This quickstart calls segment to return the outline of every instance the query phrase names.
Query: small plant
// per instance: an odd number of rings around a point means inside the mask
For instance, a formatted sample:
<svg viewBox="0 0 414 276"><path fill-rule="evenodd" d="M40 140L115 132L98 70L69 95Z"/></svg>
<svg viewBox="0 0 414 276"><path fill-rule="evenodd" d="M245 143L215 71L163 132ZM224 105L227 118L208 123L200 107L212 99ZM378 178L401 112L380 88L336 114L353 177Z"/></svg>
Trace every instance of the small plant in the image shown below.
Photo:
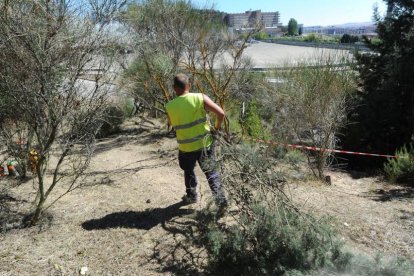
<svg viewBox="0 0 414 276"><path fill-rule="evenodd" d="M298 165L298 164L307 162L307 160L306 155L302 152L298 150L288 150L284 156L283 159L289 164L294 165Z"/></svg>
<svg viewBox="0 0 414 276"><path fill-rule="evenodd" d="M408 146L404 146L400 149L396 151L397 158L393 159L389 159L388 162L384 166L384 170L387 177L390 181L410 184L414 186L414 145L412 141Z"/></svg>

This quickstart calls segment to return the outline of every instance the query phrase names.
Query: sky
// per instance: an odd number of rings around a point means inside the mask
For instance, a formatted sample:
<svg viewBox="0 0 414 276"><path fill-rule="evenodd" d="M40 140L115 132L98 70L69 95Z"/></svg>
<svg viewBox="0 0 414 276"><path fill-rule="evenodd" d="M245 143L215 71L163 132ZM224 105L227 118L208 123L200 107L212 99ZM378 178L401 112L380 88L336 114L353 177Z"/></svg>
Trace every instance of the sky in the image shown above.
<svg viewBox="0 0 414 276"><path fill-rule="evenodd" d="M381 15L386 11L386 4L381 0L191 0L192 3L201 7L211 7L213 4L215 9L221 11L229 13L242 13L249 10L260 10L263 12L271 12L280 11L280 20L286 26L290 18L294 18L301 24L308 26L314 26L319 25L323 26L348 23L353 23L368 22L372 21L373 10L374 4L377 4Z"/></svg>

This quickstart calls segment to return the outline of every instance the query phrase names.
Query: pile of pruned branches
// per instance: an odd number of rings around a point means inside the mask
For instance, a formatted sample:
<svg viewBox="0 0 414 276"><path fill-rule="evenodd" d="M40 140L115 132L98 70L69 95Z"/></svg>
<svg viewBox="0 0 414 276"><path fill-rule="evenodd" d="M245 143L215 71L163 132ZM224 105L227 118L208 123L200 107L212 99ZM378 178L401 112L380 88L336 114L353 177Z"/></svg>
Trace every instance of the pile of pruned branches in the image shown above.
<svg viewBox="0 0 414 276"><path fill-rule="evenodd" d="M337 238L327 219L318 220L300 211L291 201L285 191L288 184L285 175L278 168L280 161L270 154L265 148L254 145L242 143L230 144L219 138L216 142L216 159L221 165L222 181L233 207L227 213L225 226L217 222L217 217L207 210L200 212L199 217L203 240L209 254L209 262L208 269L213 273L219 272L231 275L279 275L296 270L307 271L344 261L348 256L341 251L342 244Z"/></svg>

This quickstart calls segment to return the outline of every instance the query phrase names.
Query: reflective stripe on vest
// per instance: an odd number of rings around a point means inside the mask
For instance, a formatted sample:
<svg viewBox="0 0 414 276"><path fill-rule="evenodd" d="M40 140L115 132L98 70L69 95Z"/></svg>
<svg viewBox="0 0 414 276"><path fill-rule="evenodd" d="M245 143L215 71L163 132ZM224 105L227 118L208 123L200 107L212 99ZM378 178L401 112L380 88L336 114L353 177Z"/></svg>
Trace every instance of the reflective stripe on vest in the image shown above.
<svg viewBox="0 0 414 276"><path fill-rule="evenodd" d="M175 128L177 136L178 147L180 151L187 152L197 151L210 146L212 142L212 138L209 134L210 128L206 117L206 113L204 109L204 99L203 94L197 93L189 93L178 97L166 104L166 110L170 118L171 124Z"/></svg>
<svg viewBox="0 0 414 276"><path fill-rule="evenodd" d="M174 126L175 129L177 130L189 128L195 126L199 124L207 121L207 119L206 118L202 118L198 120L196 120L194 121L186 124Z"/></svg>
<svg viewBox="0 0 414 276"><path fill-rule="evenodd" d="M205 137L206 135L207 134L203 134L198 136L197 136L193 138L179 140L178 138L177 141L180 144L186 144L195 142Z"/></svg>

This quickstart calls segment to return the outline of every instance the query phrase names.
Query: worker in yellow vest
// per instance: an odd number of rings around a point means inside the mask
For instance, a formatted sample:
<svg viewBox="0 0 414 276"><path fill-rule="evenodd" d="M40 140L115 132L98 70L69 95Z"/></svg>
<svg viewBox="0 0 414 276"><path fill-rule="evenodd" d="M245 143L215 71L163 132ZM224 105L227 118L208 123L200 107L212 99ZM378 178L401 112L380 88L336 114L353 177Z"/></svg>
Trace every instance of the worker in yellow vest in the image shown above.
<svg viewBox="0 0 414 276"><path fill-rule="evenodd" d="M177 74L174 78L173 83L173 87L177 97L166 104L166 110L171 124L176 131L179 153L179 163L180 167L184 172L184 178L186 190L186 194L183 198L184 203L197 203L200 199L200 195L197 189L197 181L194 169L197 161L206 176L216 202L219 207L224 207L228 204L221 185L220 176L216 169L211 167L213 152L213 137L211 133L206 111L210 111L216 115L216 119L214 127L214 131L220 130L225 114L222 108L215 103L207 96L201 93L190 93L191 84L187 75L183 74Z"/></svg>

